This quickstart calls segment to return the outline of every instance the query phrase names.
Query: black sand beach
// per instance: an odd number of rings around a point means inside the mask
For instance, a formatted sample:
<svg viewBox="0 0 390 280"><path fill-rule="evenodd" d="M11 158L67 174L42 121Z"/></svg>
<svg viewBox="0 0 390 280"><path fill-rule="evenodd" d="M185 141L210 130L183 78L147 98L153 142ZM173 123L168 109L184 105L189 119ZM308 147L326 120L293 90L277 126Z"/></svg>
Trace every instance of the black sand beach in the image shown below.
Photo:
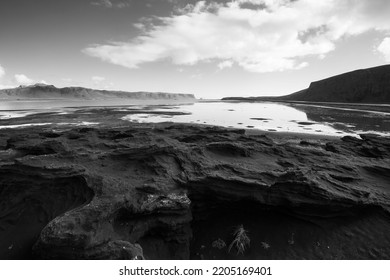
<svg viewBox="0 0 390 280"><path fill-rule="evenodd" d="M374 135L343 138L232 129L212 126L168 123L154 124L138 124L119 120L127 112L105 108L83 108L69 114L43 113L24 117L31 121L49 125L0 129L0 259L284 259L390 259L389 173L390 159L390 139ZM234 241L237 229L242 229L249 240L242 252ZM0 120L2 126L26 123L26 119Z"/></svg>

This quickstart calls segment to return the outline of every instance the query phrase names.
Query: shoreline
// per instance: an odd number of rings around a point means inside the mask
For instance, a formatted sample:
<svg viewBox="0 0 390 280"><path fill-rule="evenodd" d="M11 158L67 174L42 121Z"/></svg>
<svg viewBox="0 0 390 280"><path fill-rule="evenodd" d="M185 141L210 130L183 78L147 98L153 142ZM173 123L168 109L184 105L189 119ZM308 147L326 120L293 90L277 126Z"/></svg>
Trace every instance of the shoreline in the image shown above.
<svg viewBox="0 0 390 280"><path fill-rule="evenodd" d="M301 138L310 140L331 140L340 139L346 135L338 135L322 134L307 132L272 131L253 128L228 127L208 124L195 123L165 122L152 123L144 122L133 122L125 120L119 120L115 123L120 123L120 125L115 127L119 128L128 126L130 124L146 125L152 127L156 126L175 125L207 127L211 128L215 127L220 129L233 130L244 130L246 135L267 135L276 138L297 139ZM34 115L52 115L52 112L33 112L30 114L24 114L18 117L0 118L0 131L10 129L22 129L25 127L36 127L43 126L48 129L57 129L61 128L66 129L70 129L81 125L82 126L88 127L88 123L97 123L92 127L99 127L103 128L109 126L114 125L115 121L111 120L110 124L106 123L107 119L102 122L97 122L88 120L86 121L82 120L73 123L61 122L46 123L42 122L24 123L24 118L28 118L30 116L34 117ZM74 112L63 114L59 114L62 115L71 116ZM73 107L68 107L64 109L73 109ZM363 133L360 134L376 134L374 133ZM101 109L100 107L96 107L96 109ZM10 124L16 122L19 124ZM95 108L93 107L84 107L87 108ZM360 138L357 134L355 137ZM86 122L86 126L82 124ZM378 132L377 136L381 136ZM388 137L387 135L382 137Z"/></svg>
<svg viewBox="0 0 390 280"><path fill-rule="evenodd" d="M301 101L279 100L254 100L248 99L238 100L230 99L224 100L222 98L220 102L233 103L260 103L264 102L285 104L307 106L316 106L324 108L345 109L356 111L371 111L377 113L390 113L390 104L375 104L351 103L329 102L321 102ZM376 111L373 109L377 109Z"/></svg>
<svg viewBox="0 0 390 280"><path fill-rule="evenodd" d="M338 136L334 135L316 134L308 132L304 133L297 132L277 131L271 131L252 128L239 128L219 126L206 124L188 123L169 122L151 123L144 122L140 123L129 122L127 121L129 125L132 124L144 125L149 127L179 125L193 127L198 127L213 128L229 130L235 131L240 130L244 130L246 135L252 136L261 135L271 136L272 138L283 139L294 139L317 140L333 140L340 139L345 136L343 135ZM91 125L84 121L79 123L35 123L14 125L10 124L4 125L0 125L0 132L8 130L21 129L28 127L34 128L35 127L43 127L46 129L51 129L56 130L61 129L70 129L74 128L78 126L84 126L87 128ZM107 126L104 124L97 123L90 127L97 128L104 128ZM121 128L129 126L127 124L123 124L119 126L115 126L114 128ZM0 119L1 120L12 120L16 117L8 119ZM23 118L28 116L18 117L19 118ZM85 125L82 123L86 123Z"/></svg>
<svg viewBox="0 0 390 280"><path fill-rule="evenodd" d="M348 109L335 110L309 105L304 108L286 108L300 114L305 114L310 121L302 121L284 119L280 121L276 118L267 119L263 117L257 121L255 111L243 119L237 119L235 125L234 123L238 109L234 110L227 117L231 119L231 123L226 122L220 117L216 116L215 121L209 121L213 118L205 118L197 113L199 106L189 110L194 110L194 116L183 118L179 115L189 114L186 110L186 105L195 103L169 102L165 104L150 102L145 104L144 102L117 105L115 101L111 104L103 104L86 102L77 106L71 102L67 104L54 104L51 109L38 108L28 110L28 108L20 108L14 111L15 107L9 107L5 110L0 110L0 127L8 125L24 125L32 123L47 123L46 116L50 116L54 123L79 123L83 121L102 124L107 123L114 125L118 123L122 124L126 121L136 121L141 122L148 121L147 116L159 122L164 122L176 115L185 123L194 124L214 124L241 129L248 129L249 133L258 133L249 131L252 129L264 131L264 133L275 132L299 134L307 138L306 134L311 135L316 138L342 137L348 135L357 137L362 133L376 133L385 136L389 135L390 129L388 123L386 113L371 112L359 110L343 111ZM218 113L223 116L224 108ZM214 107L206 106L207 110ZM32 106L26 103L26 107ZM179 123L173 119L173 123ZM282 105L281 111L285 109ZM79 120L76 122L68 120ZM65 114L70 115L65 118Z"/></svg>

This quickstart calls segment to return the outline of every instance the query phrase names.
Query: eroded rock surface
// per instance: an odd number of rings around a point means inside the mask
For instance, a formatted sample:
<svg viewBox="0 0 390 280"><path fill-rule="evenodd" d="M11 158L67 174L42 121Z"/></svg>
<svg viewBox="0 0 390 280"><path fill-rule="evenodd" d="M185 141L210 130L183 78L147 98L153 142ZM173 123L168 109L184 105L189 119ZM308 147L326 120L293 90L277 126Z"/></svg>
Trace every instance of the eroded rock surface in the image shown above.
<svg viewBox="0 0 390 280"><path fill-rule="evenodd" d="M371 135L362 135L361 139L349 137L331 140L299 139L246 134L244 130L232 130L215 127L163 124L158 125L133 124L118 128L86 128L55 130L47 128L3 131L0 137L0 258L82 259L236 259L318 259L351 259L390 258L390 139ZM214 246L216 239L221 244L229 245L232 241L234 228L242 224L251 240L250 246L242 255L223 246Z"/></svg>

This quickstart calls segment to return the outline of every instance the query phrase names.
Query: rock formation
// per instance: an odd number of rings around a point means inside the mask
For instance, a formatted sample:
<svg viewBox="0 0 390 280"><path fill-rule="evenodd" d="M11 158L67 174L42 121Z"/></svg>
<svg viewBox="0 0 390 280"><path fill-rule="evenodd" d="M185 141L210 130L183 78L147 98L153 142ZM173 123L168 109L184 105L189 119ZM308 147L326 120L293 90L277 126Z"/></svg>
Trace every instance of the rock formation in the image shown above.
<svg viewBox="0 0 390 280"><path fill-rule="evenodd" d="M227 97L222 100L252 101L291 101L326 102L355 103L382 104L380 103L390 104L390 64L382 66L358 70L342 74L318 81L312 82L308 88L289 95L274 97L250 97L246 98L240 97Z"/></svg>
<svg viewBox="0 0 390 280"><path fill-rule="evenodd" d="M286 96L280 98L285 100L304 101L327 102L369 103L390 103L390 65L385 65L383 66L358 70L339 75L311 83L308 89Z"/></svg>
<svg viewBox="0 0 390 280"><path fill-rule="evenodd" d="M40 128L0 131L0 258L81 259L278 259L390 259L390 139L372 135L362 135L360 139L351 137L324 141L318 140L249 135L243 130L233 130L215 127L165 124L131 124L115 128ZM248 232L251 246L242 253L226 250L232 242L234 228L240 225ZM213 246L217 242L228 246Z"/></svg>

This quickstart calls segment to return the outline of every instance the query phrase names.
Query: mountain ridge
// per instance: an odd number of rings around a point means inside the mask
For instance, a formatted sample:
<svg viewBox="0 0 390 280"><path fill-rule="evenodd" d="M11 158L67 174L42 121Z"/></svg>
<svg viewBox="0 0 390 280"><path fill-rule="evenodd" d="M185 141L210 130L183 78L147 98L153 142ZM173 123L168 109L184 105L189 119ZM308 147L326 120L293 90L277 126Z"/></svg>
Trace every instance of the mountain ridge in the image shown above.
<svg viewBox="0 0 390 280"><path fill-rule="evenodd" d="M71 99L94 100L115 99L113 98L122 99L170 99L174 100L181 99L196 99L193 94L176 93L156 92L148 92L144 91L132 92L108 90L102 90L80 87L70 87L58 88L53 85L38 84L27 86L21 86L14 88L0 90L0 99L16 100L19 99Z"/></svg>

